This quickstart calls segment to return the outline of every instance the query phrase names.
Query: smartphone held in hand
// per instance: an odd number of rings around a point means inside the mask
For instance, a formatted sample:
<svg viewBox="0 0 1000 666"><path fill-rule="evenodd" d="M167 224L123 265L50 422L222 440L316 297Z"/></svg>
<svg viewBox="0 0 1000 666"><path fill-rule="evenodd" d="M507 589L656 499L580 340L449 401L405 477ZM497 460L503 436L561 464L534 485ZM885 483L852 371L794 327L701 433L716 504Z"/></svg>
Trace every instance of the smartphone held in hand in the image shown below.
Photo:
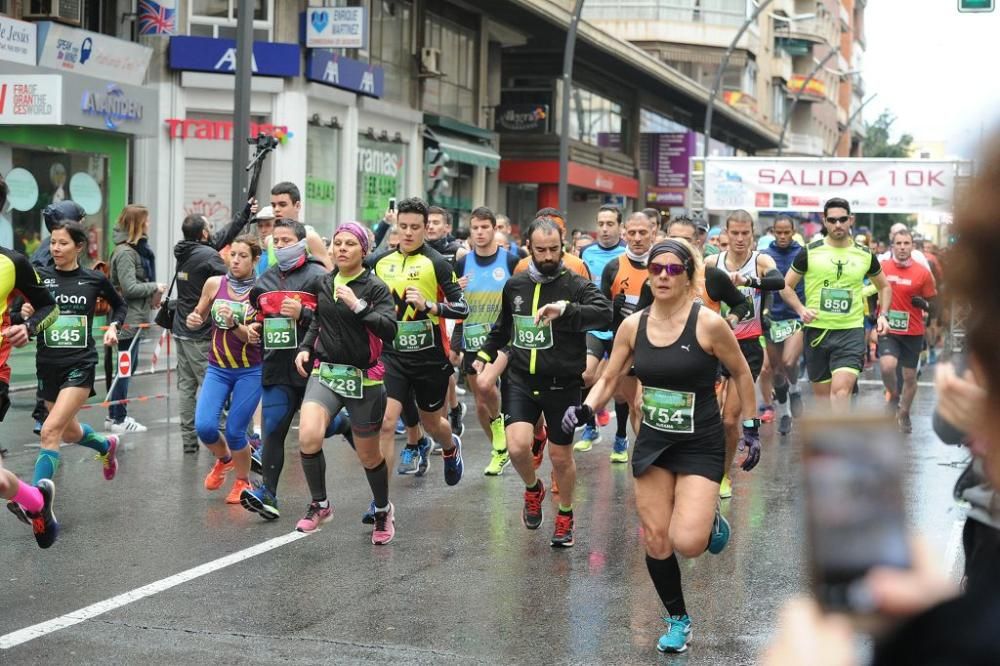
<svg viewBox="0 0 1000 666"><path fill-rule="evenodd" d="M850 421L839 418L816 418L803 421L804 442L803 465L808 531L810 574L814 596L826 610L864 616L875 613L874 599L865 582L866 575L874 567L910 568L911 556L906 527L902 479L906 457L903 439L892 420L880 415L853 415Z"/></svg>

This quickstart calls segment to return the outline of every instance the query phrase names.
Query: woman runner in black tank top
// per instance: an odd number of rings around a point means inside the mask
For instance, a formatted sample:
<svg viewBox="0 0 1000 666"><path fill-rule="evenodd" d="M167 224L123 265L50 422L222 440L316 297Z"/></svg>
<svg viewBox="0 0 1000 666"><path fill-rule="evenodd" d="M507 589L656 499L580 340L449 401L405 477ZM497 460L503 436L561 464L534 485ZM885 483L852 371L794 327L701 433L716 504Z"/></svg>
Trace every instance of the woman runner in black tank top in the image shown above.
<svg viewBox="0 0 1000 666"><path fill-rule="evenodd" d="M731 369L736 390L744 400L748 417L755 417L754 387L749 368L729 325L715 313L693 302L700 289L701 259L688 242L674 238L656 245L650 253L650 283L655 301L647 309L629 316L620 326L607 367L581 407L568 409L562 427L570 430L611 397L619 381L633 365L642 385L642 423L633 456L636 504L643 528L647 566L655 587L667 611L667 631L660 638L656 648L663 652L685 651L692 624L684 603L677 553L692 559L707 550L720 553L729 538L729 525L718 511L718 492L724 464L724 435L714 388L719 361ZM747 467L753 467L760 447L748 454Z"/></svg>

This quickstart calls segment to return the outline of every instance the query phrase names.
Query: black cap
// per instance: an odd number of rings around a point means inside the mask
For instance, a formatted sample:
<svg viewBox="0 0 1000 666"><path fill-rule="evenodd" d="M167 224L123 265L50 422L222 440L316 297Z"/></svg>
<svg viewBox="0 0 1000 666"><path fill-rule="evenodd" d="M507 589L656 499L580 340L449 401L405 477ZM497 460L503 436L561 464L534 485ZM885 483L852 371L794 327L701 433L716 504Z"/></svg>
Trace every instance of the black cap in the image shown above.
<svg viewBox="0 0 1000 666"><path fill-rule="evenodd" d="M56 222L67 220L80 222L86 217L86 213L82 206L71 200L65 200L60 202L48 205L42 212L45 225L51 233L52 227Z"/></svg>

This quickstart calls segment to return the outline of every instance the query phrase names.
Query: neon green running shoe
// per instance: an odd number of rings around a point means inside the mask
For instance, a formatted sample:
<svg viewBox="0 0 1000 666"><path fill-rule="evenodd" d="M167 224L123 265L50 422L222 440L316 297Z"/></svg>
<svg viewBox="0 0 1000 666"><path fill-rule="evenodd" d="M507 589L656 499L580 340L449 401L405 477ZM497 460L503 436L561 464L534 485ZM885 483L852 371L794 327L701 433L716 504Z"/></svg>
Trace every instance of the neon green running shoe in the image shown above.
<svg viewBox="0 0 1000 666"><path fill-rule="evenodd" d="M484 476L500 476L504 470L510 463L509 452L505 449L500 451L493 449L490 462L484 471Z"/></svg>

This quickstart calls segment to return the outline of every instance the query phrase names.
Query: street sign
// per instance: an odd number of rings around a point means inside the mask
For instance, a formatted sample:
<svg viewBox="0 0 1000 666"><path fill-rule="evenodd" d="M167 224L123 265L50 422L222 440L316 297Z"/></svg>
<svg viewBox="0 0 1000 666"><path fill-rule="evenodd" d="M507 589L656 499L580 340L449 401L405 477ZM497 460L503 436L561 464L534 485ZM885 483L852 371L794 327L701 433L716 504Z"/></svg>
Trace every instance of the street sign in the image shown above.
<svg viewBox="0 0 1000 666"><path fill-rule="evenodd" d="M995 0L958 0L958 10L962 13L976 13L993 12L995 5Z"/></svg>
<svg viewBox="0 0 1000 666"><path fill-rule="evenodd" d="M131 355L127 349L126 351L119 351L118 356L118 376L124 378L130 377L132 368Z"/></svg>

